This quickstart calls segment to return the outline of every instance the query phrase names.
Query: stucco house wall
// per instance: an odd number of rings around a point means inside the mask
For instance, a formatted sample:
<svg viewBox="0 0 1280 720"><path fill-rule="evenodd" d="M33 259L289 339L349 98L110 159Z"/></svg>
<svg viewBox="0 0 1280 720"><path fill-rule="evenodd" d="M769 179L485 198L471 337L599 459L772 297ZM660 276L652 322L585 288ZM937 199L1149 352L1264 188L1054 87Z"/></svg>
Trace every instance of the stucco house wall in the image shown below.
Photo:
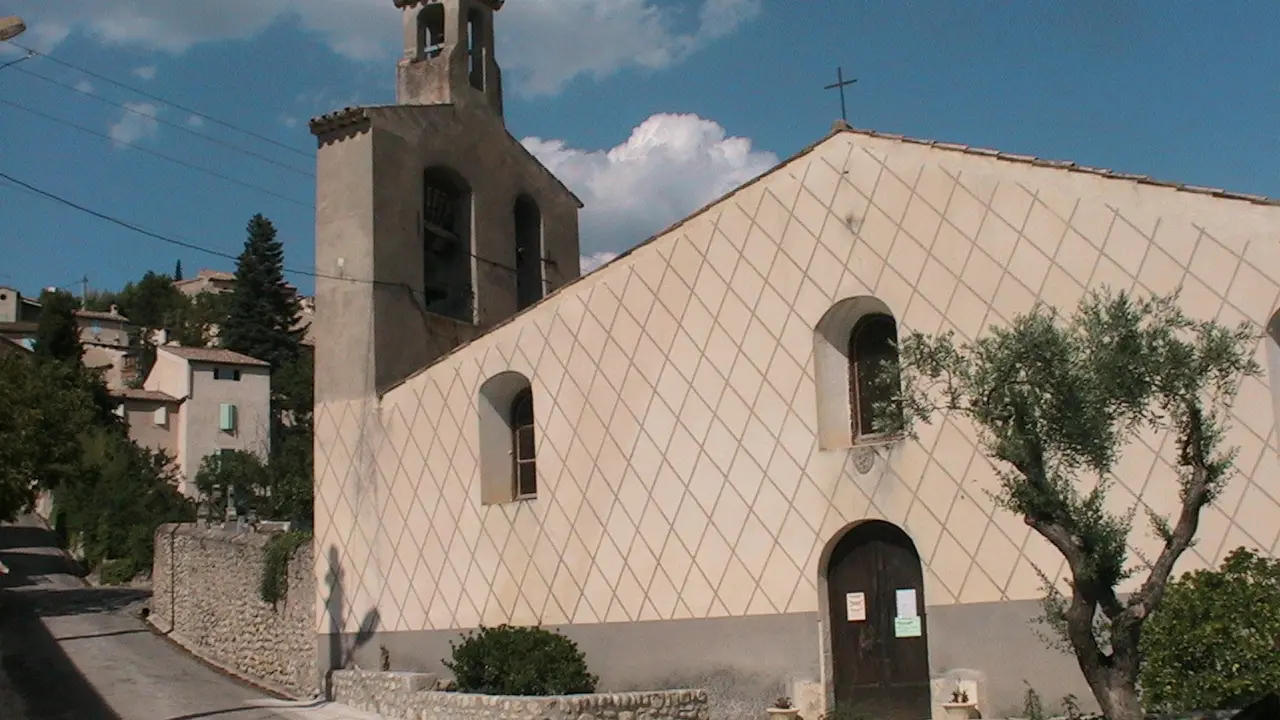
<svg viewBox="0 0 1280 720"><path fill-rule="evenodd" d="M265 459L270 453L270 368L264 362L225 350L163 346L158 348L156 362L144 385L145 389L165 393L181 401L181 411L175 422L178 448L177 461L184 482L183 493L196 495L195 482L202 459L221 450L236 450L252 452ZM236 429L228 432L220 429L221 405L230 403L237 407ZM217 368L239 372L239 380L214 379Z"/></svg>
<svg viewBox="0 0 1280 720"><path fill-rule="evenodd" d="M1095 286L1166 292L1181 284L1183 305L1196 317L1267 325L1280 291L1274 242L1280 208L845 130L386 392L380 399L324 396L323 387L372 388L373 377L317 378L317 541L345 572L343 632L376 607L382 620L379 642L431 671L460 629L506 622L560 626L582 644L606 688L707 685L721 701L757 708L796 681L827 678L824 552L852 523L875 517L901 526L913 538L924 564L932 672L973 669L984 673L983 712L1009 712L1019 704L1025 677L1047 696L1087 695L1072 660L1046 650L1028 625L1041 594L1035 567L1060 577L1062 559L1018 518L990 506L994 470L975 449L975 429L954 419L921 428L920 440L820 450L815 328L841 300L871 297L891 310L902 332L954 330L964 339L1031 309L1037 299L1069 309ZM1247 381L1233 415L1240 475L1202 521L1199 541L1177 570L1209 566L1239 544L1276 552L1277 470L1271 376ZM486 379L510 370L528 377L535 396L539 491L535 500L485 506L480 500L478 391ZM1118 510L1139 502L1167 514L1177 502L1168 438L1143 436L1126 453L1111 502ZM1131 537L1135 549L1151 552L1156 541L1138 528ZM628 642L643 642L649 653L609 653ZM330 628L323 600L316 607L321 634ZM1266 365L1269 340L1259 343L1258 359ZM337 288L320 282L320 303ZM321 561L317 581L335 571Z"/></svg>
<svg viewBox="0 0 1280 720"><path fill-rule="evenodd" d="M165 452L176 463L179 444L178 424L182 405L177 399L158 392L125 389L113 392L113 398L119 403L117 411L128 428L129 437L136 443L152 450ZM166 412L158 413L162 409Z"/></svg>

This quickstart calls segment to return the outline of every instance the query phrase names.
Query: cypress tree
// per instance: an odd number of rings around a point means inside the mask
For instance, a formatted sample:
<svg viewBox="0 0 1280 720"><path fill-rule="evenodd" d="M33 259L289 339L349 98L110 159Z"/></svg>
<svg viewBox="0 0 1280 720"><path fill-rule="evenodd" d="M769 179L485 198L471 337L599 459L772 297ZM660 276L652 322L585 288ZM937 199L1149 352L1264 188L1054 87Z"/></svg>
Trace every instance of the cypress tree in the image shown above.
<svg viewBox="0 0 1280 720"><path fill-rule="evenodd" d="M74 312L80 304L73 295L62 291L48 290L41 294L41 310L33 349L37 358L60 361L78 366L83 353Z"/></svg>
<svg viewBox="0 0 1280 720"><path fill-rule="evenodd" d="M228 299L228 315L220 330L220 339L223 347L269 363L274 372L296 361L299 353L301 332L295 329L301 313L299 301L284 279L284 255L282 243L276 238L276 230L268 219L259 214L252 218L247 226L248 237L238 261L231 292Z"/></svg>
<svg viewBox="0 0 1280 720"><path fill-rule="evenodd" d="M183 274L182 264L180 259L176 261L173 279L176 282L182 281L184 279Z"/></svg>

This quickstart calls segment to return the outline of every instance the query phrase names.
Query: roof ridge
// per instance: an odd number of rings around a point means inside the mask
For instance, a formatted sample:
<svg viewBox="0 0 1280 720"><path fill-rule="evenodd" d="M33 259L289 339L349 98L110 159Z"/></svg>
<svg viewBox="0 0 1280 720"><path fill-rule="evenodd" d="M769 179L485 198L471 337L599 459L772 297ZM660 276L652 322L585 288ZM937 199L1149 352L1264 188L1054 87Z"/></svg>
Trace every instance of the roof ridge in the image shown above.
<svg viewBox="0 0 1280 720"><path fill-rule="evenodd" d="M833 126L832 133L847 132L863 136L937 148L943 150L994 158L994 159L1127 181L1201 195L1244 201L1255 205L1280 206L1280 199L1261 195L1159 179L1143 174L1122 172L1106 168L1081 165L1073 161L1047 159L1032 155L1005 152L1001 150L945 141L912 137L900 134L857 128L839 119Z"/></svg>

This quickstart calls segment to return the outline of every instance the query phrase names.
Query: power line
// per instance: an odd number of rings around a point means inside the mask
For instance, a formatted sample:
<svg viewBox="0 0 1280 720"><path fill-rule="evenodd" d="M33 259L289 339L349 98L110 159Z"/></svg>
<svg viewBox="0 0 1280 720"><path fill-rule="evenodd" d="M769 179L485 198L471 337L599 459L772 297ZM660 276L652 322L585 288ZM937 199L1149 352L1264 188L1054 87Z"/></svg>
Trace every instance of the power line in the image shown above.
<svg viewBox="0 0 1280 720"><path fill-rule="evenodd" d="M140 116L148 120L174 128L188 134L258 159L273 165L310 178L315 178L314 173L280 161L262 154L196 131L187 126L160 118L137 109L126 104L117 102L67 83L16 66L14 70L57 86Z"/></svg>
<svg viewBox="0 0 1280 720"><path fill-rule="evenodd" d="M36 56L35 53L28 50L28 54L18 59L0 65L0 71L17 65Z"/></svg>
<svg viewBox="0 0 1280 720"><path fill-rule="evenodd" d="M253 131L239 127L231 123L181 105L146 91L84 68L23 46L17 43L12 44L29 53L28 57L33 56L39 56L52 62L138 94L153 100L167 104L179 110L199 117L213 123L236 131L306 158L311 160L312 154Z"/></svg>
<svg viewBox="0 0 1280 720"><path fill-rule="evenodd" d="M18 179L0 170L0 178L20 188L65 206L134 232L165 243L214 256L235 261L239 260L238 256L150 230L138 225L90 208ZM407 291L415 296L419 295L407 285L403 283L336 276L307 270L284 268L284 273L317 278L380 286L396 287Z"/></svg>
<svg viewBox="0 0 1280 720"><path fill-rule="evenodd" d="M122 141L101 132L0 97L0 103L57 123L73 128L90 135L137 150L187 168L249 189L254 190L303 207L315 209L313 204L301 201L273 191L217 172L141 146L134 143Z"/></svg>

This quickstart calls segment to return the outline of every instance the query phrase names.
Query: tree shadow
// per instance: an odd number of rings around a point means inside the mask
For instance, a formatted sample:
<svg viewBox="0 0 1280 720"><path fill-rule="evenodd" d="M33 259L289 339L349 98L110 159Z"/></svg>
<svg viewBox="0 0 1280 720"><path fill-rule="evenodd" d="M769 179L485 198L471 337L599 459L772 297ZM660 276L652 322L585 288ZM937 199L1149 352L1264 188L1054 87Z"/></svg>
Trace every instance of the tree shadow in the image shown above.
<svg viewBox="0 0 1280 720"><path fill-rule="evenodd" d="M82 566L59 551L55 553L10 552L0 552L0 563L9 569L7 574L0 574L0 589L41 585L39 577L53 575L67 575L83 579L87 574Z"/></svg>
<svg viewBox="0 0 1280 720"><path fill-rule="evenodd" d="M345 612L343 578L344 574L337 548L331 545L328 549L327 556L328 570L325 578L328 589L328 595L326 599L326 615L329 625L327 666L324 673L327 697L332 697L330 678L332 671L349 667L359 649L368 644L376 634L380 623L380 614L376 607L365 614L355 635L353 636L343 634Z"/></svg>
<svg viewBox="0 0 1280 720"><path fill-rule="evenodd" d="M0 592L3 596L4 611L0 613L0 667L26 706L29 720L35 720L75 717L108 720L123 720L104 700L76 667L41 620L30 593Z"/></svg>

